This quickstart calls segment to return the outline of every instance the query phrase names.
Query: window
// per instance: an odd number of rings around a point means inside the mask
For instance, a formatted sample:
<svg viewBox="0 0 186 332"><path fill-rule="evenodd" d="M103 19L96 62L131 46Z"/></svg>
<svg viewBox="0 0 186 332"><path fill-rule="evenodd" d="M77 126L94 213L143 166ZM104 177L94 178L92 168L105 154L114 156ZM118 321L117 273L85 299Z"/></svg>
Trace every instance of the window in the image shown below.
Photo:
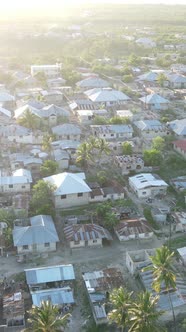
<svg viewBox="0 0 186 332"><path fill-rule="evenodd" d="M44 243L45 248L46 247L50 247L50 243Z"/></svg>
<svg viewBox="0 0 186 332"><path fill-rule="evenodd" d="M21 188L24 189L26 186L23 185Z"/></svg>
<svg viewBox="0 0 186 332"><path fill-rule="evenodd" d="M80 243L80 241L74 241L74 245L79 245Z"/></svg>
<svg viewBox="0 0 186 332"><path fill-rule="evenodd" d="M28 245L23 245L22 249L23 247L23 250L28 250Z"/></svg>
<svg viewBox="0 0 186 332"><path fill-rule="evenodd" d="M97 240L93 240L93 243L97 243Z"/></svg>
<svg viewBox="0 0 186 332"><path fill-rule="evenodd" d="M13 187L12 183L10 186L9 184L9 188L13 188Z"/></svg>
<svg viewBox="0 0 186 332"><path fill-rule="evenodd" d="M66 195L61 195L61 199L66 199Z"/></svg>
<svg viewBox="0 0 186 332"><path fill-rule="evenodd" d="M77 197L82 197L83 195L83 193L79 193L78 192Z"/></svg>
<svg viewBox="0 0 186 332"><path fill-rule="evenodd" d="M142 191L142 195L146 195L146 194L145 190L143 193Z"/></svg>

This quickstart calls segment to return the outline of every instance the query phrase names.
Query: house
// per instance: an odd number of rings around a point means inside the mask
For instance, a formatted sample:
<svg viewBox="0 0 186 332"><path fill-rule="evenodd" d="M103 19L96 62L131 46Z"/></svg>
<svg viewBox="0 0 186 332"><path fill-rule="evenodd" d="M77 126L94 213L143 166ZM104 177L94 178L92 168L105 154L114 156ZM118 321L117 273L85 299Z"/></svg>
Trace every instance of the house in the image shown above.
<svg viewBox="0 0 186 332"><path fill-rule="evenodd" d="M136 42L139 46L143 46L145 48L154 48L156 47L156 43L151 39L146 37L142 37L138 39L137 38Z"/></svg>
<svg viewBox="0 0 186 332"><path fill-rule="evenodd" d="M8 110L2 107L0 107L0 125L5 125L10 123L11 119L11 111Z"/></svg>
<svg viewBox="0 0 186 332"><path fill-rule="evenodd" d="M100 103L97 104L86 98L81 98L81 99L76 98L76 99L73 100L75 101L69 102L69 106L71 110L71 111L75 112L77 110L91 110L98 109L100 105L98 104Z"/></svg>
<svg viewBox="0 0 186 332"><path fill-rule="evenodd" d="M31 172L33 178L35 179L40 176L40 168L43 163L43 161L41 158L30 156L32 155L26 154L16 153L18 154L11 154L10 157L11 167L13 170L17 170L20 168L24 168L24 171L27 170ZM40 153L37 154L40 155Z"/></svg>
<svg viewBox="0 0 186 332"><path fill-rule="evenodd" d="M135 172L143 171L144 166L144 162L142 158L136 155L122 155L120 156L115 156L114 161L115 164L120 168L121 168L122 175L125 175L130 173L130 171L137 171Z"/></svg>
<svg viewBox="0 0 186 332"><path fill-rule="evenodd" d="M82 274L88 296L89 301L93 315L96 325L104 324L108 322L107 314L105 309L105 305L109 302L109 296L113 289L119 288L119 287L123 286L124 282L122 274L118 269L114 268L106 268L106 269L90 272L86 272Z"/></svg>
<svg viewBox="0 0 186 332"><path fill-rule="evenodd" d="M68 169L69 165L70 157L68 152L64 150L58 149L54 149L53 151L54 159L57 163L58 164L58 168L61 170Z"/></svg>
<svg viewBox="0 0 186 332"><path fill-rule="evenodd" d="M32 130L16 124L9 124L11 125L4 126L0 126L0 135L3 142L7 143L7 140L11 142L22 144L41 144L43 139L43 136L41 132L40 131L32 132Z"/></svg>
<svg viewBox="0 0 186 332"><path fill-rule="evenodd" d="M17 328L23 328L25 324L25 319L24 317L25 313L24 300L22 292L20 290L16 292L8 292L8 294L5 293L2 297L2 315L6 325L3 325L3 330L5 331L4 327L5 328L10 328L15 331L16 330L17 331L16 327Z"/></svg>
<svg viewBox="0 0 186 332"><path fill-rule="evenodd" d="M96 137L107 140L124 140L127 138L132 138L133 133L133 129L131 125L91 125L92 134Z"/></svg>
<svg viewBox="0 0 186 332"><path fill-rule="evenodd" d="M164 111L162 110L167 110L169 107L169 100L166 99L157 94L154 93L143 97L139 99L141 102L143 107L146 109L153 110L151 111L157 110Z"/></svg>
<svg viewBox="0 0 186 332"><path fill-rule="evenodd" d="M73 124L66 123L66 124L59 125L52 128L52 133L56 135L57 139L62 140L70 140L79 141L81 136L81 129L77 126Z"/></svg>
<svg viewBox="0 0 186 332"><path fill-rule="evenodd" d="M168 213L170 212L170 209L166 207L153 207L151 210L151 212L153 219L157 222L161 224L165 224L167 220Z"/></svg>
<svg viewBox="0 0 186 332"><path fill-rule="evenodd" d="M98 77L96 77L92 76L94 77L89 77L82 80L76 83L76 85L79 89L84 90L92 89L97 88L106 88L110 86L110 83L105 80L102 79Z"/></svg>
<svg viewBox="0 0 186 332"><path fill-rule="evenodd" d="M183 75L178 74L174 73L170 73L172 74L167 75L167 78L169 86L172 89L182 89L186 88L186 77Z"/></svg>
<svg viewBox="0 0 186 332"><path fill-rule="evenodd" d="M56 64L54 65L32 65L31 68L31 75L33 76L39 73L43 73L45 74L47 78L56 78L60 76L61 68L61 64Z"/></svg>
<svg viewBox="0 0 186 332"><path fill-rule="evenodd" d="M173 212L171 215L173 220L175 224L174 226L173 224L173 230L176 232L186 232L186 213L182 211L183 212Z"/></svg>
<svg viewBox="0 0 186 332"><path fill-rule="evenodd" d="M122 92L111 88L105 88L99 89L101 88L97 88L86 91L85 90L85 94L90 100L98 105L106 107L109 107L116 106L124 104L130 100L130 98Z"/></svg>
<svg viewBox="0 0 186 332"><path fill-rule="evenodd" d="M154 197L158 195L165 195L167 190L168 184L160 178L157 174L146 173L142 173L131 177L129 177L129 185L131 189L135 192L138 197L139 198Z"/></svg>
<svg viewBox="0 0 186 332"><path fill-rule="evenodd" d="M31 185L33 181L32 179L32 175L30 170L21 168L19 169L15 169L17 170L13 171L12 175L16 177L17 176L22 176L26 178Z"/></svg>
<svg viewBox="0 0 186 332"><path fill-rule="evenodd" d="M148 223L145 219L141 218L139 219L132 219L121 221L120 222L117 226L114 227L114 230L116 235L121 242L124 241L142 239L148 239L153 237L153 232L151 228L149 227Z"/></svg>
<svg viewBox="0 0 186 332"><path fill-rule="evenodd" d="M186 158L186 139L184 140L178 140L173 142L173 146L174 150L178 152L180 154L185 158Z"/></svg>
<svg viewBox="0 0 186 332"><path fill-rule="evenodd" d="M50 144L55 148L60 148L60 149L65 151L68 152L69 156L72 157L75 155L76 151L81 143L79 141L73 140L58 140L60 141L55 141Z"/></svg>
<svg viewBox="0 0 186 332"><path fill-rule="evenodd" d="M134 125L136 128L140 136L147 139L153 139L154 137L161 136L161 137L164 136L169 135L170 131L171 130L168 130L164 124L163 124L158 120L141 120L137 121L134 121Z"/></svg>
<svg viewBox="0 0 186 332"><path fill-rule="evenodd" d="M93 110L77 110L76 112L78 120L81 124L90 124L94 118L94 114Z"/></svg>
<svg viewBox="0 0 186 332"><path fill-rule="evenodd" d="M74 225L70 225L65 227L64 229L64 233L67 240L69 242L70 248L74 248L87 247L85 246L92 247L102 247L103 243L104 240L111 241L112 239L111 235L110 234L107 230L100 226L95 224L78 224Z"/></svg>
<svg viewBox="0 0 186 332"><path fill-rule="evenodd" d="M42 117L50 119L49 120L49 125L54 125L60 118L63 119L68 119L70 116L70 112L63 108L55 105L53 104L49 104L51 105L44 106L41 111L40 114Z"/></svg>
<svg viewBox="0 0 186 332"><path fill-rule="evenodd" d="M174 187L176 191L181 192L185 191L186 189L186 176L182 176L178 177L173 179L172 178L170 182L173 187Z"/></svg>
<svg viewBox="0 0 186 332"><path fill-rule="evenodd" d="M14 222L13 237L14 246L17 247L18 254L26 254L42 252L50 252L56 250L56 245L59 240L55 227L52 217L47 215L39 215L30 218L26 220L19 220L19 219Z"/></svg>
<svg viewBox="0 0 186 332"><path fill-rule="evenodd" d="M155 253L155 249L145 249L147 250L141 249L143 250L127 251L126 254L126 265L131 275L134 275L139 269L144 267L151 263L150 256L153 256Z"/></svg>
<svg viewBox="0 0 186 332"><path fill-rule="evenodd" d="M63 101L63 93L61 91L55 90L54 89L49 91L44 90L43 89L40 93L42 97L43 97L45 102L48 104L54 104L60 106L61 106L61 105Z"/></svg>
<svg viewBox="0 0 186 332"><path fill-rule="evenodd" d="M95 182L96 183L88 183L88 184L91 189L90 197L89 198L89 202L101 202L110 200L114 201L112 200L124 199L124 188L119 184L113 181L110 185L111 186L103 187L101 188L99 184Z"/></svg>
<svg viewBox="0 0 186 332"><path fill-rule="evenodd" d="M14 109L16 104L15 103L15 97L6 92L0 92L0 107L4 108L10 111Z"/></svg>
<svg viewBox="0 0 186 332"><path fill-rule="evenodd" d="M58 88L66 84L66 80L61 77L56 77L58 78L49 79L47 80L47 84L49 88L49 89L53 89Z"/></svg>
<svg viewBox="0 0 186 332"><path fill-rule="evenodd" d="M150 82L156 82L158 77L158 73L155 71L151 71L146 73L145 73L139 76L138 75L138 79L139 81Z"/></svg>
<svg viewBox="0 0 186 332"><path fill-rule="evenodd" d="M27 171L23 172L20 169L19 171L21 172L15 173L11 176L0 176L0 192L3 193L9 193L9 194L25 192L30 192L31 184L31 175L26 172Z"/></svg>
<svg viewBox="0 0 186 332"><path fill-rule="evenodd" d="M61 173L47 177L43 179L45 182L49 182L50 184L54 185L56 189L55 189L53 193L54 197L54 203L56 208L67 208L75 206L85 205L89 203L89 194L91 190L84 180L85 180L85 174L83 173L75 173L77 174L70 173L64 172L66 173Z"/></svg>
<svg viewBox="0 0 186 332"><path fill-rule="evenodd" d="M50 300L52 304L57 305L61 309L63 313L66 313L75 302L73 293L73 281L75 280L75 276L73 267L70 263L69 265L60 265L28 269L25 270L26 278L27 283L32 297L32 301L35 306L40 306L42 301Z"/></svg>
<svg viewBox="0 0 186 332"><path fill-rule="evenodd" d="M179 120L177 119L173 121L167 123L168 128L172 130L175 135L180 137L181 138L185 138L186 136L186 118Z"/></svg>
<svg viewBox="0 0 186 332"><path fill-rule="evenodd" d="M148 94L157 94L166 99L174 99L175 93L172 89L167 88L163 87L151 86L153 87L146 87L145 89Z"/></svg>

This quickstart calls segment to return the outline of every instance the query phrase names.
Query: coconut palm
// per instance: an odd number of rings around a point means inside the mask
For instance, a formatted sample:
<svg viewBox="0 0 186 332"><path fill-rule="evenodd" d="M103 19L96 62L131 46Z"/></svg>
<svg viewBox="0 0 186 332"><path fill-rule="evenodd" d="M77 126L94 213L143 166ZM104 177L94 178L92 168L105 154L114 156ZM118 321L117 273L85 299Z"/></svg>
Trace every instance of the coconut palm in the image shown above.
<svg viewBox="0 0 186 332"><path fill-rule="evenodd" d="M26 110L23 116L24 117L21 117L18 121L19 124L33 130L36 129L37 129L38 121L38 119L36 115L34 114L28 109L29 110Z"/></svg>
<svg viewBox="0 0 186 332"><path fill-rule="evenodd" d="M92 159L92 156L90 144L86 142L84 142L78 147L77 151L77 155L76 162L80 164L82 167L87 168L88 166L89 161L93 160Z"/></svg>
<svg viewBox="0 0 186 332"><path fill-rule="evenodd" d="M128 310L130 321L130 326L128 330L128 332L156 332L165 331L163 327L160 325L159 320L160 316L164 313L161 311L157 311L157 304L159 297L160 296L152 296L151 292L146 291L146 292L139 293L139 294L136 301L131 304Z"/></svg>
<svg viewBox="0 0 186 332"><path fill-rule="evenodd" d="M99 156L100 158L103 153L109 155L111 151L109 147L109 146L108 142L104 139L101 138L97 140L97 148L99 151Z"/></svg>
<svg viewBox="0 0 186 332"><path fill-rule="evenodd" d="M58 307L54 305L49 301L43 301L40 307L34 306L32 306L32 309L28 311L29 316L28 321L30 325L29 327L24 330L24 332L55 332L62 331L62 329L66 326L68 319L70 316L70 314L66 314L65 316L60 316Z"/></svg>
<svg viewBox="0 0 186 332"><path fill-rule="evenodd" d="M50 154L51 154L52 150L52 143L56 138L54 134L47 134L43 136L42 147L42 149Z"/></svg>
<svg viewBox="0 0 186 332"><path fill-rule="evenodd" d="M176 323L174 310L170 294L170 291L176 289L176 276L172 268L172 263L174 254L175 253L170 251L168 247L164 246L160 248L156 249L156 251L155 255L150 257L151 260L153 265L153 272L154 280L152 286L157 293L159 293L164 287L166 292L167 291L169 296L169 300L173 316L174 326L176 332Z"/></svg>
<svg viewBox="0 0 186 332"><path fill-rule="evenodd" d="M121 331L124 331L125 328L128 327L129 323L129 315L128 311L131 304L131 299L132 293L129 293L125 288L121 287L119 289L115 289L110 295L110 301L112 305L113 309L108 315L110 322L115 322L120 329L121 327Z"/></svg>

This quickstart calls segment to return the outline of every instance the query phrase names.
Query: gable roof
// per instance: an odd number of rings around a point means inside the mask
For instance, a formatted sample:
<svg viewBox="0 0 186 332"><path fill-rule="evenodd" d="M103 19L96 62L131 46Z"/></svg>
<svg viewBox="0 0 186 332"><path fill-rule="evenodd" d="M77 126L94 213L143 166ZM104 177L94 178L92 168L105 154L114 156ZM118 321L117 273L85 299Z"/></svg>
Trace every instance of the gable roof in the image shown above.
<svg viewBox="0 0 186 332"><path fill-rule="evenodd" d="M110 234L107 230L100 226L95 224L79 224L75 225L71 225L67 226L64 228L64 232L65 236L68 241L85 241L99 239L104 239L112 240L112 238Z"/></svg>
<svg viewBox="0 0 186 332"><path fill-rule="evenodd" d="M152 231L147 222L145 219L139 218L141 219L132 219L121 221L118 225L114 227L114 229L119 235L120 236L126 236L142 234L150 232L152 232Z"/></svg>
<svg viewBox="0 0 186 332"><path fill-rule="evenodd" d="M173 121L169 122L168 121L168 125L177 135L182 136L186 136L186 118L179 120L177 119Z"/></svg>
<svg viewBox="0 0 186 332"><path fill-rule="evenodd" d="M184 140L178 140L173 142L174 146L176 146L176 147L181 149L182 151L186 152L186 139Z"/></svg>
<svg viewBox="0 0 186 332"><path fill-rule="evenodd" d="M32 183L32 176L30 170L24 169L20 168L22 169L18 169L13 172L13 176L22 176L28 179L29 182Z"/></svg>
<svg viewBox="0 0 186 332"><path fill-rule="evenodd" d="M169 103L169 100L166 99L157 94L153 93L155 94L151 94L141 98L139 100L143 102L143 103L150 104L165 104Z"/></svg>
<svg viewBox="0 0 186 332"><path fill-rule="evenodd" d="M26 274L26 278L27 284L32 285L42 283L58 281L75 280L75 276L73 267L72 263L68 265L60 265L44 267L29 269L24 270Z"/></svg>
<svg viewBox="0 0 186 332"><path fill-rule="evenodd" d="M151 187L166 186L167 188L168 184L165 181L161 179L158 175L149 173L140 173L140 174L130 177L129 178L130 182L132 182L137 189L141 189Z"/></svg>
<svg viewBox="0 0 186 332"><path fill-rule="evenodd" d="M42 179L46 182L50 183L56 187L56 190L54 191L54 195L64 195L82 193L86 193L91 192L91 190L84 180L85 178L85 174L83 173L75 173L77 174L64 172L65 173L60 173L55 175L44 178Z"/></svg>
<svg viewBox="0 0 186 332"><path fill-rule="evenodd" d="M38 306L40 306L42 301L47 301L49 298L53 305L71 304L75 302L74 300L73 293L73 292L69 286L66 286L68 287L49 289L41 290L34 291L31 295L32 295L32 299L33 305Z"/></svg>
<svg viewBox="0 0 186 332"><path fill-rule="evenodd" d="M85 88L100 88L109 87L110 84L105 80L102 79L98 77L89 77L85 79L77 82L76 84L78 87Z"/></svg>
<svg viewBox="0 0 186 332"><path fill-rule="evenodd" d="M28 104L25 105L19 108L14 111L14 118L17 119L24 116L25 113L28 112L28 111L37 116L40 117L39 113L41 112L36 108Z"/></svg>
<svg viewBox="0 0 186 332"><path fill-rule="evenodd" d="M148 72L142 75L138 76L138 79L144 81L142 80L152 82L157 80L158 74L158 73L150 71L151 72Z"/></svg>
<svg viewBox="0 0 186 332"><path fill-rule="evenodd" d="M52 115L61 116L69 117L70 115L69 111L66 110L61 107L59 107L53 104L43 107L40 113L43 116L47 117Z"/></svg>
<svg viewBox="0 0 186 332"><path fill-rule="evenodd" d="M11 118L11 112L8 110L2 107L0 107L0 111L1 115L5 115L6 116L9 118Z"/></svg>
<svg viewBox="0 0 186 332"><path fill-rule="evenodd" d="M81 134L81 130L78 126L71 124L66 123L66 124L59 125L52 128L52 132L55 134L60 135L79 135Z"/></svg>
<svg viewBox="0 0 186 332"><path fill-rule="evenodd" d="M30 220L30 226L14 226L13 233L13 238L14 246L19 246L28 245L50 243L59 242L59 240L55 227L52 217L48 215L37 215L39 216L31 217Z"/></svg>
<svg viewBox="0 0 186 332"><path fill-rule="evenodd" d="M99 89L94 89L86 91L85 93L88 97L88 98L94 102L111 102L116 101L114 102L125 101L130 100L130 99L127 95L120 91L112 89L113 88L105 88L101 89L97 88Z"/></svg>
<svg viewBox="0 0 186 332"><path fill-rule="evenodd" d="M163 128L165 126L158 120L141 120L137 121L134 121L134 125L139 129L142 131L155 130L159 130Z"/></svg>

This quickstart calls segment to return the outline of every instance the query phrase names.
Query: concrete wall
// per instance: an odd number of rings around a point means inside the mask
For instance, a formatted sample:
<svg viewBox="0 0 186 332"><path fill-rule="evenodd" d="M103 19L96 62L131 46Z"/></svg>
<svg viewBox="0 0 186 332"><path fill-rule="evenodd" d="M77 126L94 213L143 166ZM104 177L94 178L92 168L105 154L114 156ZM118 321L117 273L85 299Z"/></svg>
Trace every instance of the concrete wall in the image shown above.
<svg viewBox="0 0 186 332"><path fill-rule="evenodd" d="M76 206L87 205L89 202L89 193L83 193L83 196L79 197L78 198L77 194L69 194L65 199L61 199L61 195L55 196L55 200L54 200L56 209L57 208L67 208Z"/></svg>
<svg viewBox="0 0 186 332"><path fill-rule="evenodd" d="M45 247L45 245L43 244L37 244L33 249L33 246L31 245L28 246L28 249L24 249L23 246L17 247L17 250L18 254L23 254L39 252L47 252L56 251L56 242L52 243L50 243L50 247Z"/></svg>
<svg viewBox="0 0 186 332"><path fill-rule="evenodd" d="M9 188L9 185L6 185L0 186L0 191L3 192L15 193L16 192L30 192L30 183L23 184L23 183L21 184L13 184L13 188Z"/></svg>

